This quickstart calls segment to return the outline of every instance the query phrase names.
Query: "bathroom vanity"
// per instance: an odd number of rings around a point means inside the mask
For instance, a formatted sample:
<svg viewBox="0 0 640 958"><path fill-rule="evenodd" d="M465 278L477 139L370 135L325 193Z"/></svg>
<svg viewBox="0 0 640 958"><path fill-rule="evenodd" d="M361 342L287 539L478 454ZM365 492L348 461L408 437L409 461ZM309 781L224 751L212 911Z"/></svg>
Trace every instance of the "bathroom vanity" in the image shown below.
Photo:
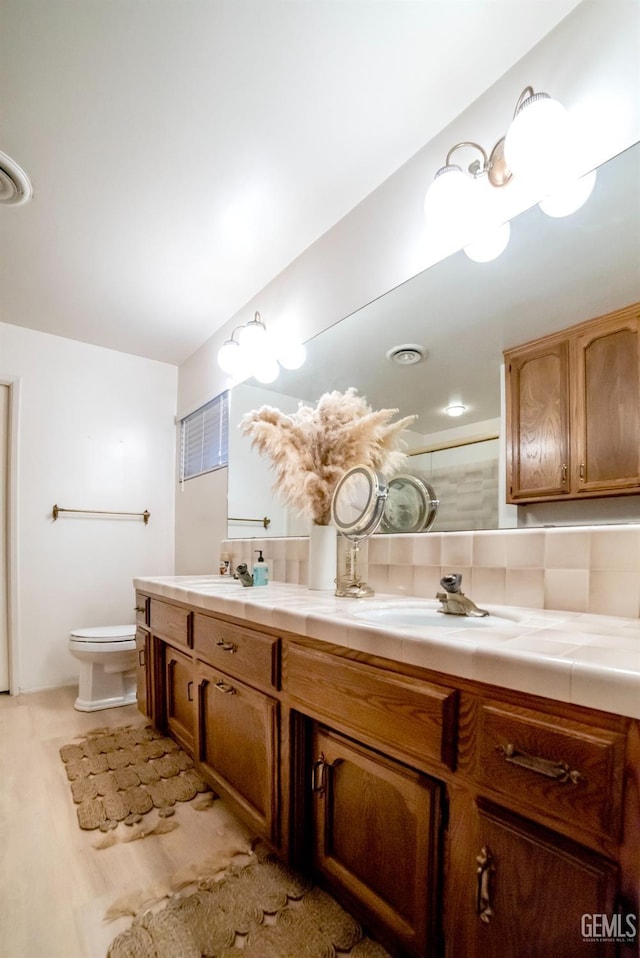
<svg viewBox="0 0 640 958"><path fill-rule="evenodd" d="M572 688L572 660L506 649L505 639L526 634L532 641L549 626L575 631L577 653L585 635L579 615L514 610L475 629L456 621L414 627L360 618L355 613L398 603L398 597L348 600L282 583L257 591L205 576L135 579L140 709L192 754L202 775L252 829L295 866L309 871L395 955L460 958L633 955L638 951L626 933L637 926L640 873L640 622L602 617L603 641L623 633L639 650L637 675L615 667L594 677L598 708L591 706L577 684ZM588 940L590 915L615 916L621 942ZM478 656L496 663L496 684L473 677ZM548 670L549 697L530 692L543 671ZM590 616L587 631L596 637L599 617ZM601 710L608 689L613 707Z"/></svg>

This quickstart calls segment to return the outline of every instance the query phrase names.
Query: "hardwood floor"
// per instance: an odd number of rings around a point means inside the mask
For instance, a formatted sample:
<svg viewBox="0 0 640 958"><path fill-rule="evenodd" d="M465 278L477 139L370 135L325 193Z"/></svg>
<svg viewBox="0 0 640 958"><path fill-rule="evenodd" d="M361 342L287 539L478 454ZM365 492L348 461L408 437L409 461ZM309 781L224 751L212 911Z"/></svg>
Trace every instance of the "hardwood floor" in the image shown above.
<svg viewBox="0 0 640 958"><path fill-rule="evenodd" d="M104 914L111 904L125 893L145 890L166 881L178 870L216 854L249 847L249 834L219 799L207 811L197 811L188 803L177 803L174 819L179 825L173 832L99 850L94 847L102 832L80 830L67 778L58 749L93 727L146 723L134 705L84 714L72 708L77 689L65 688L14 697L0 694L0 958L103 958L112 939L129 924L130 918L105 923ZM247 855L238 854L235 861L248 861ZM155 810L147 818L156 823Z"/></svg>

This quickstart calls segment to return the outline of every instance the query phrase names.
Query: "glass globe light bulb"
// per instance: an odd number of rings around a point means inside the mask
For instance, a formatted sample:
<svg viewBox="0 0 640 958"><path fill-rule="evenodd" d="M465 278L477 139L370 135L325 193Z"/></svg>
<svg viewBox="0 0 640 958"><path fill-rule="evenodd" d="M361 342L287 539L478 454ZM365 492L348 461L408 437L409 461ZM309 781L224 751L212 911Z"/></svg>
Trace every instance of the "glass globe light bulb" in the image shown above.
<svg viewBox="0 0 640 958"><path fill-rule="evenodd" d="M278 360L281 366L289 370L294 370L299 368L304 364L306 357L306 350L303 344L292 342L284 345L278 354Z"/></svg>
<svg viewBox="0 0 640 958"><path fill-rule="evenodd" d="M223 371L230 375L237 373L241 364L241 350L238 342L231 338L225 342L219 350L217 358L218 364Z"/></svg>
<svg viewBox="0 0 640 958"><path fill-rule="evenodd" d="M265 384L273 382L278 378L280 367L277 361L273 358L269 356L264 356L253 365L252 374L257 381Z"/></svg>
<svg viewBox="0 0 640 958"><path fill-rule="evenodd" d="M551 185L559 179L565 178L575 159L571 141L568 113L560 103L545 94L532 94L524 102L508 129L504 144L504 156L507 167L511 173L540 192L548 192Z"/></svg>
<svg viewBox="0 0 640 958"><path fill-rule="evenodd" d="M490 228L471 243L464 247L464 251L468 258L479 263L484 263L489 262L497 258L504 250L508 244L510 236L510 224L507 222L496 227Z"/></svg>
<svg viewBox="0 0 640 958"><path fill-rule="evenodd" d="M451 164L440 169L436 174L434 180L427 191L424 203L424 212L427 222L442 238L447 243L459 240L460 246L471 235L479 219L477 196L473 180L463 172L459 166Z"/></svg>
<svg viewBox="0 0 640 958"><path fill-rule="evenodd" d="M571 214L580 208L587 200L593 191L596 180L596 171L594 170L579 178L569 181L547 196L539 204L540 209L546 214L552 217L563 217Z"/></svg>
<svg viewBox="0 0 640 958"><path fill-rule="evenodd" d="M266 329L261 322L252 321L240 329L238 337L239 343L242 349L252 354L259 353L264 347L267 334Z"/></svg>

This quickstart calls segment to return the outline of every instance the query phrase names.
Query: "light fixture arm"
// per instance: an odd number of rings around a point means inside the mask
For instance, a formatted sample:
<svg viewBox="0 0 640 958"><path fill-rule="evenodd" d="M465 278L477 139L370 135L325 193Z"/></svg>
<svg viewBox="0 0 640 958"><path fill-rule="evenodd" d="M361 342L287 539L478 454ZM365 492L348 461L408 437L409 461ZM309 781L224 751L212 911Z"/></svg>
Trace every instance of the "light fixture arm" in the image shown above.
<svg viewBox="0 0 640 958"><path fill-rule="evenodd" d="M488 160L486 152L478 143L471 141L461 141L453 146L446 155L445 166L450 166L452 157L455 152L462 148L472 148L480 151L483 161L481 166L479 160L475 160L468 168L469 173L475 178L485 173L487 169Z"/></svg>
<svg viewBox="0 0 640 958"><path fill-rule="evenodd" d="M539 94L534 93L533 87L527 85L521 93L516 104L513 115L513 120L516 117L525 104L526 101L532 98L548 98L548 94L543 93Z"/></svg>

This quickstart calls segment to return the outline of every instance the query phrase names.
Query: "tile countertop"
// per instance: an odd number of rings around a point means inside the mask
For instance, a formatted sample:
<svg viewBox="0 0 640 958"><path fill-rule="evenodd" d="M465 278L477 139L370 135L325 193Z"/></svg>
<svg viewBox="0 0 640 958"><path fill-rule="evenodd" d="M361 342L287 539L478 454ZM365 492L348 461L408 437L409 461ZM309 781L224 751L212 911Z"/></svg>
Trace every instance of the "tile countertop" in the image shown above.
<svg viewBox="0 0 640 958"><path fill-rule="evenodd" d="M474 620L482 625L461 624L453 615L450 624L407 626L374 624L357 617L360 613L412 604L437 609L440 603L415 597L377 594L367 599L338 598L330 592L308 590L305 586L273 582L265 587L243 588L238 581L210 575L134 578L134 588L148 594L280 629L435 671L640 719L640 619L488 605L487 610L499 618ZM336 625L342 629L341 640L336 635Z"/></svg>

